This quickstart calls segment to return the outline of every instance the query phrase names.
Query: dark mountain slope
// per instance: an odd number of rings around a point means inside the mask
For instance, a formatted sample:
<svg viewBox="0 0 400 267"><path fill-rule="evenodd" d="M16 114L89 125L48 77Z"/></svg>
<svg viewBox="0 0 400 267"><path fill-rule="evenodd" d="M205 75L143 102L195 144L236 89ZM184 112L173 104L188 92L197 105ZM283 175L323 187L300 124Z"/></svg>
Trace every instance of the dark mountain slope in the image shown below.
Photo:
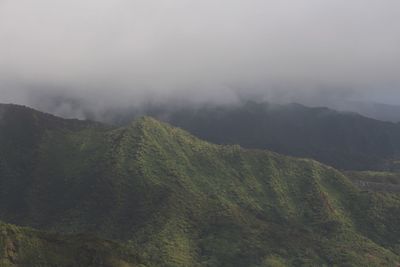
<svg viewBox="0 0 400 267"><path fill-rule="evenodd" d="M355 112L359 113L366 117L373 118L378 120L396 122L400 122L400 105L394 105L381 103L371 102L346 101L345 101L340 101L342 102L331 103L327 106L334 108L332 109L341 110Z"/></svg>
<svg viewBox="0 0 400 267"><path fill-rule="evenodd" d="M395 169L399 167L393 162L400 157L400 125L398 124L371 119L352 113L337 112L326 108L310 108L296 104L286 105L258 104L251 101L246 104L228 106L178 109L173 111L161 110L150 111L149 113L176 126L180 127L205 140L220 144L238 144L247 148L268 149L280 153L295 156L312 158L337 168L350 170L389 169Z"/></svg>
<svg viewBox="0 0 400 267"><path fill-rule="evenodd" d="M89 232L104 237L126 241L131 250L138 253L143 263L150 266L317 266L321 265L395 266L399 263L400 217L400 200L398 196L360 192L338 171L311 160L297 159L259 150L245 150L237 146L218 146L201 141L182 130L174 128L150 118L142 118L126 127L112 129L90 124L86 127L71 128L68 121L62 121L68 126L60 128L39 127L43 133L27 156L29 162L23 176L18 176L19 168L12 169L20 163L3 145L0 175L0 219L9 222L68 233ZM10 154L17 165L10 165ZM3 127L17 127L3 122ZM18 192L18 197L13 197L11 192ZM23 178L25 183L14 182Z"/></svg>
<svg viewBox="0 0 400 267"><path fill-rule="evenodd" d="M0 181L0 206L4 209L14 209L17 205L19 210L28 208L24 204L24 199L20 197L25 195L27 189L33 180L30 179L37 156L37 153L42 141L46 139L46 134L51 131L62 132L72 132L81 130L90 131L93 127L100 131L107 128L99 124L93 122L74 120L64 120L54 116L36 111L26 107L14 105L8 105L0 104L0 174L2 174ZM11 201L14 207L7 205Z"/></svg>

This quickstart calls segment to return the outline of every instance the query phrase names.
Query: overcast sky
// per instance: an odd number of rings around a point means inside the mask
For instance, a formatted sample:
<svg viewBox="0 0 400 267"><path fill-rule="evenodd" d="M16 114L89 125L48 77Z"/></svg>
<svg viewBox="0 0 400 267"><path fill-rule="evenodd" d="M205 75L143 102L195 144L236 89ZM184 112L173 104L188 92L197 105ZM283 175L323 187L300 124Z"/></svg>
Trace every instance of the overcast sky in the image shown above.
<svg viewBox="0 0 400 267"><path fill-rule="evenodd" d="M162 101L168 99L189 99L195 102L211 101L222 102L234 101L240 96L255 96L270 99L305 97L311 99L319 99L327 96L374 100L384 102L400 104L400 0L167 0L0 0L0 102L14 102L34 105L40 95L61 95L115 105L124 105L150 99Z"/></svg>

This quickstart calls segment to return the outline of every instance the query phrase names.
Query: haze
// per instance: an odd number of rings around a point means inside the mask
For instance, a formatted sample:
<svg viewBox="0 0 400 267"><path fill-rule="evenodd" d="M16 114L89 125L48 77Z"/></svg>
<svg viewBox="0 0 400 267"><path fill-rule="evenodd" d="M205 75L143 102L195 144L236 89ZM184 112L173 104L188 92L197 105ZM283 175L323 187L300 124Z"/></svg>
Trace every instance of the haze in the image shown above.
<svg viewBox="0 0 400 267"><path fill-rule="evenodd" d="M270 1L262 0L228 0L210 1L172 0L168 1L138 0L78 0L1 0L0 8L0 102L9 102L39 106L46 106L45 101L59 97L78 99L95 106L116 106L133 105L149 101L189 101L193 103L214 102L221 103L234 102L241 98L261 98L274 101L284 100L323 103L325 98L360 100L400 104L399 86L400 82L400 2L396 0L299 0L295 1L283 0Z"/></svg>

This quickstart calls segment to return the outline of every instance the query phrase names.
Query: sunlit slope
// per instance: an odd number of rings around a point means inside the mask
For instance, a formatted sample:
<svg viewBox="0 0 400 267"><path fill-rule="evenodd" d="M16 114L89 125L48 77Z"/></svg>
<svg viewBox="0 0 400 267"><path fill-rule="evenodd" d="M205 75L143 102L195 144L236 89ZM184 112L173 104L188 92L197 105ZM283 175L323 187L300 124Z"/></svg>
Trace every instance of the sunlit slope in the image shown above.
<svg viewBox="0 0 400 267"><path fill-rule="evenodd" d="M126 241L130 248L140 254L141 262L150 266L280 266L306 266L327 264L369 266L395 266L399 262L400 218L400 200L397 196L363 193L359 192L346 177L334 169L313 161L282 156L268 151L242 149L238 146L217 146L200 140L183 131L145 116L124 128L108 129L104 126L91 124L75 128L67 127L45 128L27 157L26 168L21 177L19 158L2 147L0 177L0 219L14 223L67 233L88 232L104 237ZM14 192L18 192L18 197L13 198ZM24 183L18 182L23 177Z"/></svg>
<svg viewBox="0 0 400 267"><path fill-rule="evenodd" d="M247 148L266 149L292 156L312 158L340 169L351 170L381 170L394 169L399 170L400 148L400 124L380 121L361 116L355 113L338 112L327 108L312 108L296 104L282 105L249 102L241 105L223 106L207 106L198 109L194 108L179 109L172 111L154 111L155 115L171 124L182 128L203 139L213 143L222 144L238 144Z"/></svg>

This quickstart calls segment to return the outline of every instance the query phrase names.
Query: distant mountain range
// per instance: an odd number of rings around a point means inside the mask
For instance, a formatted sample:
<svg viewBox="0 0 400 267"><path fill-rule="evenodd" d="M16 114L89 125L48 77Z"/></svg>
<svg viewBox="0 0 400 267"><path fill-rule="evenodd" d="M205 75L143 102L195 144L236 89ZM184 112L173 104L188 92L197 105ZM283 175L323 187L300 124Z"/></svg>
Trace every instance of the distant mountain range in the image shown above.
<svg viewBox="0 0 400 267"><path fill-rule="evenodd" d="M110 124L122 126L127 124L136 118L144 115L151 116L186 130L200 138L213 143L222 144L238 144L246 148L266 149L288 155L311 158L343 170L364 170L395 171L400 170L400 123L390 122L397 121L396 116L400 116L400 108L394 105L349 101L335 101L327 102L327 106L346 111L338 111L324 107L309 107L298 104L274 104L263 102L244 101L240 103L221 105L214 104L198 105L191 105L187 103L150 104L140 107L128 107L97 109L79 101L62 98L56 98L44 102L54 104L43 108L63 114L64 110L73 110L69 115L78 114L82 117L105 122ZM363 115L348 110L359 112Z"/></svg>
<svg viewBox="0 0 400 267"><path fill-rule="evenodd" d="M371 102L349 101L339 101L337 102L328 104L327 106L338 110L355 112L367 117L373 118L378 120L396 122L400 122L400 105L392 105L388 104Z"/></svg>
<svg viewBox="0 0 400 267"><path fill-rule="evenodd" d="M5 266L22 266L29 261L36 264L30 266L71 266L81 259L85 266L397 266L400 262L400 195L359 191L341 172L312 160L294 158L262 150L247 150L236 145L228 146L214 145L198 139L185 131L148 117L143 117L122 127L114 127L88 121L66 120L24 107L12 105L0 105L0 220L14 224L33 227L46 231L59 232L61 236L0 224L0 261ZM384 133L372 129L372 136L385 138L382 143L388 142L396 125L377 122L352 114L339 114L326 109L314 110L295 105L281 111L273 107L276 116L294 124L287 136L295 138L300 134L299 142L307 138L321 144L315 135L305 135L307 127L315 124L336 127L349 134L360 128L358 134L379 125ZM202 124L215 127L214 132L232 142L233 130L251 134L249 141L258 140L255 125L272 130L280 125L276 119L269 127L256 114L263 114L272 107L250 104L237 112L228 110L202 110L197 113L186 112L186 117L172 116L169 120ZM95 239L77 238L75 233L89 233ZM357 138L347 137L348 145L357 142ZM363 141L354 148L369 144L382 145ZM117 240L123 244L111 243L103 238ZM243 126L232 120L239 117ZM206 122L197 119L205 116ZM284 116L299 115L289 119ZM335 144L340 145L341 136ZM332 138L339 133L333 131Z"/></svg>
<svg viewBox="0 0 400 267"><path fill-rule="evenodd" d="M140 113L148 113L155 110L171 111L175 109L184 107L193 109L197 109L202 104L197 104L186 101L167 101L159 103L149 102L141 105L137 104L132 106L125 105L121 106L111 104L107 105L100 105L95 103L97 102L57 95L47 94L41 94L32 99L32 103L35 103L36 108L62 117L88 119L100 121L108 123L115 123L119 124L131 121L133 115ZM400 122L400 105L391 104L368 101L362 101L348 100L332 97L317 99L297 99L301 102L292 102L308 107L318 108L325 107L338 111L358 113L362 116L378 120L397 123ZM246 98L242 98L239 102L231 105L238 107L252 101ZM255 95L252 99L260 104L267 104L262 95L258 99ZM279 104L272 101L269 105L284 106L290 106L289 102ZM219 104L205 104L202 106L215 107L225 105Z"/></svg>

